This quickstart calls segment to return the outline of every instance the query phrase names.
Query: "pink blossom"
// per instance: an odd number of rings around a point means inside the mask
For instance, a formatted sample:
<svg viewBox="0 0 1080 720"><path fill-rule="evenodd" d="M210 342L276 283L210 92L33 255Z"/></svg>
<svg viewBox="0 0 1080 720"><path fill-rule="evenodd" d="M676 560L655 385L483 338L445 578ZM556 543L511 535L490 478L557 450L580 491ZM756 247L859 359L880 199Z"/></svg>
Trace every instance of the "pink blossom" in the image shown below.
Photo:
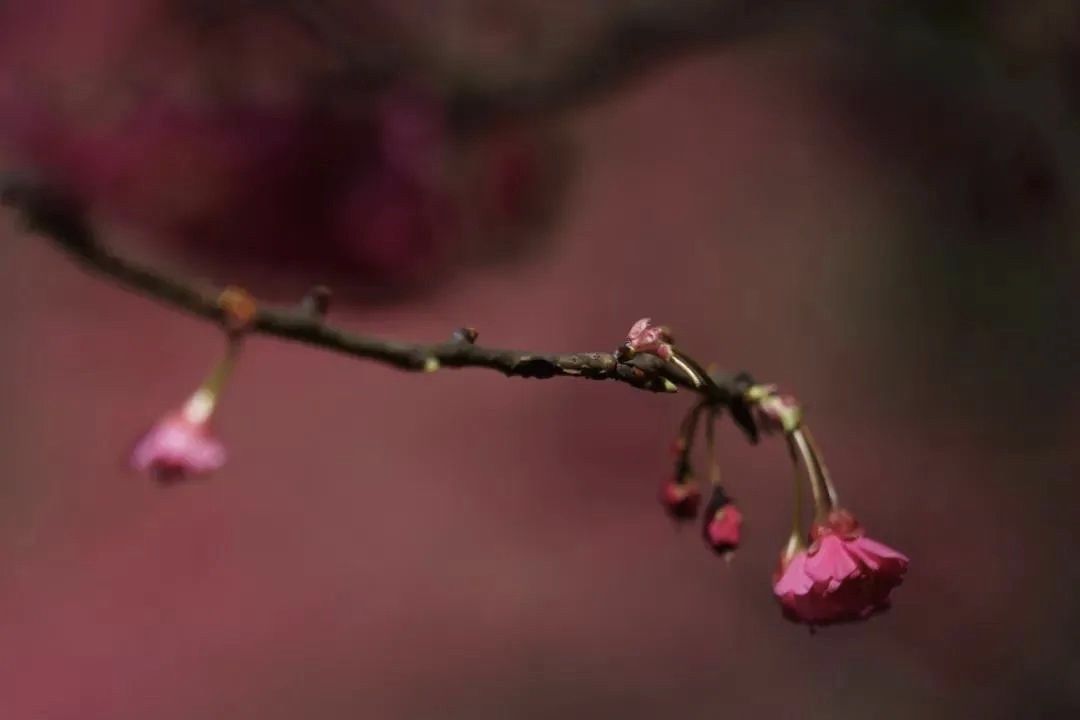
<svg viewBox="0 0 1080 720"><path fill-rule="evenodd" d="M782 563L774 579L774 593L781 604L785 616L794 621L817 625L865 619L888 608L891 590L901 584L909 562L908 558L895 550L864 536L861 528L847 511L835 511L827 523L815 527L813 533L814 540L809 549L799 551Z"/></svg>
<svg viewBox="0 0 1080 720"><path fill-rule="evenodd" d="M704 529L704 536L706 541L712 549L722 555L726 555L739 547L741 528L743 520L741 511L733 504L729 503L715 511L712 517Z"/></svg>
<svg viewBox="0 0 1080 720"><path fill-rule="evenodd" d="M136 444L131 456L131 464L135 469L151 473L163 481L179 480L189 475L206 473L218 469L224 464L226 457L224 446L210 434L207 420L194 421L180 411L166 416L147 432Z"/></svg>
<svg viewBox="0 0 1080 720"><path fill-rule="evenodd" d="M659 500L669 515L675 520L686 520L696 517L701 500L701 493L697 486L686 481L670 480L662 485L659 492Z"/></svg>
<svg viewBox="0 0 1080 720"><path fill-rule="evenodd" d="M663 359L668 359L671 354L671 338L667 330L661 326L654 325L650 318L642 318L635 323L628 333L625 346L635 353L645 353L657 355Z"/></svg>

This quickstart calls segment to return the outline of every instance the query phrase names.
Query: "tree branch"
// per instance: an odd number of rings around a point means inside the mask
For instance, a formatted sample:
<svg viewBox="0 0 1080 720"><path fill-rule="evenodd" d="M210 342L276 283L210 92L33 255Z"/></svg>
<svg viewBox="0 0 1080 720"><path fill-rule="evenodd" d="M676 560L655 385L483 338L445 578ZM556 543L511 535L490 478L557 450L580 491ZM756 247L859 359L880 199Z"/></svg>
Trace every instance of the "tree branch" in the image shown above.
<svg viewBox="0 0 1080 720"><path fill-rule="evenodd" d="M678 386L698 392L709 405L728 407L736 421L754 441L757 431L743 396L754 381L748 374L713 374L703 387L695 387L688 376L672 365L650 355L638 355L624 362L615 352L546 353L493 348L475 344L475 331L457 331L449 341L429 344L398 342L352 333L325 323L321 315L302 304L289 308L258 307L249 331L383 363L408 371L433 372L443 368L479 367L497 370L508 376L543 379L561 376L620 381L633 387L658 392L675 392ZM78 202L54 189L22 180L0 180L0 202L20 211L29 229L41 234L91 272L105 276L122 287L219 324L227 320L219 300L220 291L201 288L112 251L98 240Z"/></svg>
<svg viewBox="0 0 1080 720"><path fill-rule="evenodd" d="M451 116L458 127L471 128L504 115L519 115L555 111L571 106L592 95L611 90L659 61L711 45L741 39L775 22L795 5L791 0L758 0L750 4L739 0L636 0L615 3L602 29L591 41L540 68L505 76L451 78L448 82Z"/></svg>
<svg viewBox="0 0 1080 720"><path fill-rule="evenodd" d="M691 0L621 0L611 4L595 34L579 45L565 42L566 28L535 23L542 43L552 47L547 54L515 68L499 62L493 72L479 72L475 67L464 73L427 48L418 48L407 42L378 47L354 37L348 14L330 3L307 0L303 2L281 2L266 0L268 6L276 7L312 37L333 50L345 61L341 70L347 82L369 88L380 87L401 75L412 73L425 77L444 91L452 126L464 133L475 132L505 117L559 111L601 92L612 90L657 62L707 46L733 42L775 25L799 8L797 0Z"/></svg>

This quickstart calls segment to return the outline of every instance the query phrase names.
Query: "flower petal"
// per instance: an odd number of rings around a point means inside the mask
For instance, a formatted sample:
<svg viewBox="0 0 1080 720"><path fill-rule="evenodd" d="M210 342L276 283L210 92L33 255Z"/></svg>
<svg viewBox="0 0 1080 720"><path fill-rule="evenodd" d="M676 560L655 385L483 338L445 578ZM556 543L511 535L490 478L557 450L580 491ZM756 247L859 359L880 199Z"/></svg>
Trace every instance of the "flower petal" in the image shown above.
<svg viewBox="0 0 1080 720"><path fill-rule="evenodd" d="M844 580L857 576L862 573L862 568L847 552L841 539L831 535L825 535L817 543L817 547L809 552L806 564L806 574L829 593L836 590Z"/></svg>

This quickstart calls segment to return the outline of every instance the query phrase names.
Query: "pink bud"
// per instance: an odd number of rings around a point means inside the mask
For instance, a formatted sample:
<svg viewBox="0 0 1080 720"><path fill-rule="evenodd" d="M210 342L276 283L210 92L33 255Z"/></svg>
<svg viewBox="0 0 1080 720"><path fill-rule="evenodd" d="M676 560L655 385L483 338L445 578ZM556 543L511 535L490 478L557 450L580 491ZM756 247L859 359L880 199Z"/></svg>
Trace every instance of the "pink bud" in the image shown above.
<svg viewBox="0 0 1080 720"><path fill-rule="evenodd" d="M701 500L701 493L697 486L689 482L674 480L669 480L662 485L659 492L659 500L669 515L676 520L687 520L696 517Z"/></svg>
<svg viewBox="0 0 1080 720"><path fill-rule="evenodd" d="M667 360L671 354L671 337L665 328L653 324L650 318L642 318L633 325L627 335L625 346L635 353L644 353L656 355Z"/></svg>
<svg viewBox="0 0 1080 720"><path fill-rule="evenodd" d="M716 511L705 528L704 537L711 548L721 555L726 555L738 548L740 540L742 520L743 522L741 511L733 504L728 504Z"/></svg>

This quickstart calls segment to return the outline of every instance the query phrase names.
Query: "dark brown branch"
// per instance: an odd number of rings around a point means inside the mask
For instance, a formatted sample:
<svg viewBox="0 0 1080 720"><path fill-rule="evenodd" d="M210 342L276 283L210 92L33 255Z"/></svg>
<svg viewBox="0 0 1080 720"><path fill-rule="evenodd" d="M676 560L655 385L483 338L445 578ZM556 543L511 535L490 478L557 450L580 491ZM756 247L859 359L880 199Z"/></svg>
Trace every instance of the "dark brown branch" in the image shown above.
<svg viewBox="0 0 1080 720"><path fill-rule="evenodd" d="M506 117L558 111L601 92L609 91L660 61L704 47L738 40L784 21L800 4L792 0L643 0L612 2L596 32L582 43L566 43L566 28L542 23L543 12L538 13L537 32L545 38L537 42L551 48L549 52L515 70L499 62L497 72L460 72L447 64L445 59L409 42L381 45L359 38L347 12L330 3L313 0L282 2L263 0L268 7L273 6L342 59L340 80L356 89L380 88L402 75L419 75L443 90L453 127L467 134Z"/></svg>
<svg viewBox="0 0 1080 720"><path fill-rule="evenodd" d="M557 58L540 69L530 68L528 73L484 78L458 77L448 83L452 118L460 129L468 130L504 115L524 115L563 109L597 93L611 90L659 61L712 45L741 39L767 25L776 24L795 5L789 0L759 0L750 4L739 0L639 0L615 3L602 28L595 37L565 57Z"/></svg>
<svg viewBox="0 0 1080 720"><path fill-rule="evenodd" d="M678 386L697 391L712 405L725 405L752 439L757 435L753 423L742 396L753 381L746 375L713 375L705 386L697 389L678 369L652 356L640 355L624 362L610 352L542 353L485 347L475 343L476 331L466 327L456 331L450 341L428 344L397 342L351 333L326 323L302 303L293 308L259 307L250 331L380 362L409 371L432 372L442 368L482 367L497 370L508 376L543 379L560 376L619 381L637 388L660 392L675 392ZM25 182L0 180L0 200L21 212L29 228L43 235L89 270L105 276L123 287L219 324L225 321L217 290L203 289L113 252L97 239L78 204L54 190Z"/></svg>

